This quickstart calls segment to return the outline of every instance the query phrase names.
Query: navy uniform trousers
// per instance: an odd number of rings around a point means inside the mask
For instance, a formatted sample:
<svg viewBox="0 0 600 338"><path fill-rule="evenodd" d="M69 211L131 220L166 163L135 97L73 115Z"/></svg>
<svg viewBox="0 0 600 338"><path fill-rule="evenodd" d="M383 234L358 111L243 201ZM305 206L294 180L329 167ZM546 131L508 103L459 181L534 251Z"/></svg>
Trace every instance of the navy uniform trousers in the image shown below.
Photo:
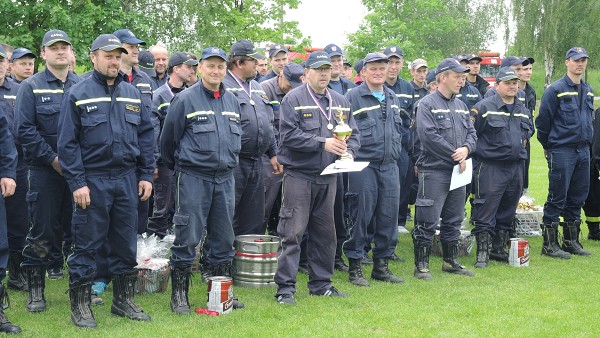
<svg viewBox="0 0 600 338"><path fill-rule="evenodd" d="M5 200L1 193L0 196L0 284L6 276L6 270L8 262L8 257L9 249L7 237L7 226L6 211Z"/></svg>
<svg viewBox="0 0 600 338"><path fill-rule="evenodd" d="M25 165L25 168L17 171L16 187L14 195L13 195L5 199L6 209L7 227L9 248L10 252L17 252L21 253L26 244L26 238L29 230L28 215L28 208L26 198L28 187L27 180L28 172Z"/></svg>
<svg viewBox="0 0 600 338"><path fill-rule="evenodd" d="M421 169L418 174L419 185L416 202L415 228L413 233L413 237L416 241L425 245L431 245L435 231L435 227L441 216L440 233L440 238L442 242L451 243L460 240L460 229L461 223L464 217L464 210L466 190L464 185L449 192L452 169L442 170Z"/></svg>
<svg viewBox="0 0 600 338"><path fill-rule="evenodd" d="M233 169L235 181L235 212L233 222L233 228L236 236L241 235L257 234L260 235L265 234L266 228L264 221L264 210L265 200L262 159L256 159L240 157L238 166Z"/></svg>
<svg viewBox="0 0 600 338"><path fill-rule="evenodd" d="M63 234L70 238L71 226L71 217L73 210L73 197L66 180L54 170L50 168L34 168L29 169L28 183L29 189L26 196L28 204L30 229L27 238L27 243L23 251L24 260L22 266L41 266L54 268L63 267Z"/></svg>
<svg viewBox="0 0 600 338"><path fill-rule="evenodd" d="M300 255L300 245L304 234L308 230L307 249L307 255L309 275L308 288L313 293L321 293L331 287L331 276L333 275L336 246L336 234L333 215L333 208L336 191L336 182L321 184L316 183L284 173L283 184L283 196L278 233L281 240L278 259L278 268L274 279L278 287L277 296L283 294L293 294L296 290L296 274L298 270Z"/></svg>
<svg viewBox="0 0 600 338"><path fill-rule="evenodd" d="M478 162L474 169L472 187L472 192L474 195L471 214L471 220L475 225L472 234L487 232L493 234L495 230L511 230L516 211L523 187L523 180L524 160L520 161L510 161Z"/></svg>
<svg viewBox="0 0 600 338"><path fill-rule="evenodd" d="M147 231L149 235L154 234L162 238L167 234L168 224L169 220L172 219L172 211L174 204L176 185L176 181L172 170L168 169L165 165L159 164L158 167L158 177L154 182L154 198L153 213L150 219L149 217Z"/></svg>
<svg viewBox="0 0 600 338"><path fill-rule="evenodd" d="M369 240L367 229L370 224L373 230L373 258L386 258L392 256L398 240L397 215L400 191L399 173L397 163L393 163L382 165L377 168L369 166L362 171L348 173L349 179L346 207L350 216L348 221L350 238L343 245L345 255L350 259L361 259L366 255L365 246Z"/></svg>
<svg viewBox="0 0 600 338"><path fill-rule="evenodd" d="M107 257L108 270L111 275L131 273L137 264L136 260L137 242L138 180L134 170L129 171L115 175L96 175L92 173L86 173L86 180L90 193L91 204L85 209L76 206L73 212L72 227L73 253L69 257L67 261L70 273L70 284L76 284L92 281L96 275L97 269L96 255L106 242L110 244Z"/></svg>
<svg viewBox="0 0 600 338"><path fill-rule="evenodd" d="M234 252L233 248L234 238L232 223L234 211L235 184L233 174L223 177L215 182L203 179L197 176L184 173L177 173L177 186L175 206L175 213L173 219L176 238L171 250L170 266L183 269L191 267L196 255L195 249L202 239L206 231L205 244L203 248L207 251L203 258L209 266L215 266L225 263L230 263L233 258Z"/></svg>

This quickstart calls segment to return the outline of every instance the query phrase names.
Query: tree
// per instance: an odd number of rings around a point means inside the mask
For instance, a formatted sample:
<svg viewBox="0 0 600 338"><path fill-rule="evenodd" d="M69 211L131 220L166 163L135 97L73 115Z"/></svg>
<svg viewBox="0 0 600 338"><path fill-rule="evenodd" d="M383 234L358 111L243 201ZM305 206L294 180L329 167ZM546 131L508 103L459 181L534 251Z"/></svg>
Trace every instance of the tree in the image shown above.
<svg viewBox="0 0 600 338"><path fill-rule="evenodd" d="M429 61L438 61L453 54L460 54L479 51L494 35L496 26L503 11L502 6L496 1L482 0L473 5L473 1L455 0L450 1L434 0L362 0L363 5L368 9L368 13L361 24L359 30L349 36L350 43L348 47L349 55L354 58L361 58L369 52L380 50L388 45L399 45L408 59L424 58Z"/></svg>

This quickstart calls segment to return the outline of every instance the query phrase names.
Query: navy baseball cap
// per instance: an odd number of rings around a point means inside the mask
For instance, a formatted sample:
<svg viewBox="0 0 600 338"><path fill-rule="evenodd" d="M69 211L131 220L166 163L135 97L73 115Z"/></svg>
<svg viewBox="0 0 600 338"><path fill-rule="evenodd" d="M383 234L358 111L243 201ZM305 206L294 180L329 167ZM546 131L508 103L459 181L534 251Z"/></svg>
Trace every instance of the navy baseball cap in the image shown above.
<svg viewBox="0 0 600 338"><path fill-rule="evenodd" d="M368 53L365 57L363 61L363 68L367 63L376 62L385 62L385 63L389 62L388 57L384 54L379 52L375 52L373 53Z"/></svg>
<svg viewBox="0 0 600 338"><path fill-rule="evenodd" d="M433 69L429 71L426 77L426 83L428 84L434 82L436 79L436 69Z"/></svg>
<svg viewBox="0 0 600 338"><path fill-rule="evenodd" d="M569 59L570 58L574 61L584 57L589 59L589 56L584 48L580 47L573 47L567 51L565 59Z"/></svg>
<svg viewBox="0 0 600 338"><path fill-rule="evenodd" d="M7 58L7 54L5 48L0 43L0 57L5 58Z"/></svg>
<svg viewBox="0 0 600 338"><path fill-rule="evenodd" d="M70 40L68 36L64 31L60 30L51 30L46 32L43 38L42 42L42 46L45 47L49 46L57 42L61 41L71 45L71 44Z"/></svg>
<svg viewBox="0 0 600 338"><path fill-rule="evenodd" d="M345 65L349 65L347 66L352 67L352 65L350 61L345 57L343 57L343 64Z"/></svg>
<svg viewBox="0 0 600 338"><path fill-rule="evenodd" d="M306 60L305 63L305 67L307 68L311 68L315 69L320 67L324 65L328 65L330 66L332 65L330 57L327 52L323 51L315 51L317 52L312 52Z"/></svg>
<svg viewBox="0 0 600 338"><path fill-rule="evenodd" d="M356 74L360 74L361 71L364 67L364 59L361 59L357 60L354 66L354 70L358 73Z"/></svg>
<svg viewBox="0 0 600 338"><path fill-rule="evenodd" d="M394 56L400 58L404 58L404 56L403 52L400 47L396 46L389 46L385 48L383 53L389 58L389 57Z"/></svg>
<svg viewBox="0 0 600 338"><path fill-rule="evenodd" d="M201 56L200 60L205 60L212 57L217 57L222 59L227 62L227 57L225 51L219 48L215 47L208 47L203 50Z"/></svg>
<svg viewBox="0 0 600 338"><path fill-rule="evenodd" d="M11 56L9 61L12 62L17 59L27 56L32 58L36 58L36 55L30 50L26 48L21 47L14 50L12 56Z"/></svg>
<svg viewBox="0 0 600 338"><path fill-rule="evenodd" d="M243 56L250 57L257 60L261 60L265 58L265 56L257 51L253 43L247 39L243 39L236 42L231 46L230 51L230 56Z"/></svg>
<svg viewBox="0 0 600 338"><path fill-rule="evenodd" d="M121 29L119 30L118 30L113 33L122 43L126 43L134 45L137 44L142 45L146 45L146 43L142 40L138 39L129 29Z"/></svg>
<svg viewBox="0 0 600 338"><path fill-rule="evenodd" d="M469 58L465 55L459 55L455 56L455 59L460 62L467 62L468 64Z"/></svg>
<svg viewBox="0 0 600 338"><path fill-rule="evenodd" d="M93 52L97 50L110 51L118 49L122 51L123 53L128 54L127 49L123 48L121 42L115 35L109 34L101 34L94 40L89 51Z"/></svg>
<svg viewBox="0 0 600 338"><path fill-rule="evenodd" d="M530 64L530 62L528 58L524 58L512 56L508 56L503 59L501 63L501 67L508 67L512 66L519 65L525 66Z"/></svg>
<svg viewBox="0 0 600 338"><path fill-rule="evenodd" d="M327 44L329 45L325 46L324 51L330 56L328 57L339 56L343 56L342 49L338 46L334 44Z"/></svg>
<svg viewBox="0 0 600 338"><path fill-rule="evenodd" d="M469 68L462 66L459 62L459 61L453 58L446 58L439 64L436 71L436 75L446 71L451 70L460 73L464 73L469 72Z"/></svg>
<svg viewBox="0 0 600 338"><path fill-rule="evenodd" d="M153 55L148 50L144 50L139 52L139 57L138 55L139 62L138 67L139 65L139 69L146 73L148 75L152 77L156 77L156 72L154 68L155 63L155 59Z"/></svg>
<svg viewBox="0 0 600 338"><path fill-rule="evenodd" d="M268 54L269 56L269 58L273 58L275 56L280 52L283 52L288 53L288 49L283 45L278 44L274 44L270 46Z"/></svg>
<svg viewBox="0 0 600 338"><path fill-rule="evenodd" d="M519 79L519 78L513 70L509 67L502 67L499 71L496 76L496 82L504 81L508 81L512 80Z"/></svg>
<svg viewBox="0 0 600 338"><path fill-rule="evenodd" d="M476 54L468 54L470 55L466 55L466 57L469 62L473 60L478 60L480 63L482 60L482 58Z"/></svg>
<svg viewBox="0 0 600 338"><path fill-rule="evenodd" d="M186 64L192 66L194 66L198 64L198 60L194 59L189 53L181 52L176 52L172 54L168 61L168 68L170 69L174 67L182 64Z"/></svg>
<svg viewBox="0 0 600 338"><path fill-rule="evenodd" d="M304 74L304 70L302 66L293 62L288 64L283 68L283 74L287 81L289 81L293 89L303 84L301 78Z"/></svg>

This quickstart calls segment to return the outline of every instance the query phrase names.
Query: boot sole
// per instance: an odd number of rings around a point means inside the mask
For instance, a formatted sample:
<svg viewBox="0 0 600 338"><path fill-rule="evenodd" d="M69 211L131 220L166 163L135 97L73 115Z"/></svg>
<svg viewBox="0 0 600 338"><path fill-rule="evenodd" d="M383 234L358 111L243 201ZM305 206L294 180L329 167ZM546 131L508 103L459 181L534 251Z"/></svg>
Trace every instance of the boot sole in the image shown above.
<svg viewBox="0 0 600 338"><path fill-rule="evenodd" d="M87 324L80 324L76 323L76 322L72 316L71 315L71 320L73 324L77 327L82 328L95 328L97 327L97 323L95 321Z"/></svg>
<svg viewBox="0 0 600 338"><path fill-rule="evenodd" d="M405 282L403 279L392 280L390 279L382 279L376 278L372 276L371 277L372 279L377 281L396 284L401 284Z"/></svg>
<svg viewBox="0 0 600 338"><path fill-rule="evenodd" d="M151 317L147 315L146 314L147 318L143 317L135 317L130 315L126 312L118 308L113 305L111 308L111 314L118 316L127 318L132 320L141 321L150 321L151 319Z"/></svg>
<svg viewBox="0 0 600 338"><path fill-rule="evenodd" d="M543 252L540 254L551 258L567 259L569 259L571 258L570 255L568 256L552 254L553 253L545 253Z"/></svg>
<svg viewBox="0 0 600 338"><path fill-rule="evenodd" d="M468 270L454 270L442 269L443 272L459 275L467 276L469 277L473 277L474 275L474 273L472 271Z"/></svg>

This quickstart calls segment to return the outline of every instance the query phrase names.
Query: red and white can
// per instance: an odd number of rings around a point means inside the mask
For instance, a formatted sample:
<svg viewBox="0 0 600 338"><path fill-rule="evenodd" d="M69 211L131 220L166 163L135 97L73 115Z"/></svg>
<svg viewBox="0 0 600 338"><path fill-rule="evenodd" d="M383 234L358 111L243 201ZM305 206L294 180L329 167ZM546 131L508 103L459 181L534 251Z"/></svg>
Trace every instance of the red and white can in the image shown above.
<svg viewBox="0 0 600 338"><path fill-rule="evenodd" d="M529 261L530 257L528 240L523 238L510 238L509 261L509 265L517 267L525 267L529 266Z"/></svg>
<svg viewBox="0 0 600 338"><path fill-rule="evenodd" d="M233 283L232 278L220 276L210 277L208 281L207 304L207 309L211 311L216 311L222 314L226 314L232 312L233 300Z"/></svg>

